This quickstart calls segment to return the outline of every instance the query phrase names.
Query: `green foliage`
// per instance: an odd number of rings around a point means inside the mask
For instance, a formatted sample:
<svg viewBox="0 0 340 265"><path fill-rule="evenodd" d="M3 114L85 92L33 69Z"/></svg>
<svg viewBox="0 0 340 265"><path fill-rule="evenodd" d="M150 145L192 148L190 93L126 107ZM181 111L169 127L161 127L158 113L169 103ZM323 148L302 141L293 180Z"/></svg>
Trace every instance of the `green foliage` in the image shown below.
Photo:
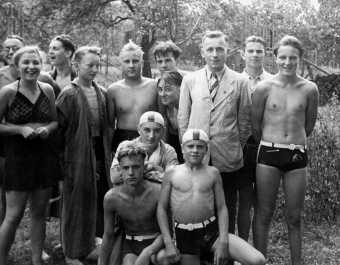
<svg viewBox="0 0 340 265"><path fill-rule="evenodd" d="M320 105L325 105L332 97L333 95L336 100L340 101L340 74L329 74L331 75L323 76L316 76L314 81L317 85L319 89L320 97L319 99Z"/></svg>

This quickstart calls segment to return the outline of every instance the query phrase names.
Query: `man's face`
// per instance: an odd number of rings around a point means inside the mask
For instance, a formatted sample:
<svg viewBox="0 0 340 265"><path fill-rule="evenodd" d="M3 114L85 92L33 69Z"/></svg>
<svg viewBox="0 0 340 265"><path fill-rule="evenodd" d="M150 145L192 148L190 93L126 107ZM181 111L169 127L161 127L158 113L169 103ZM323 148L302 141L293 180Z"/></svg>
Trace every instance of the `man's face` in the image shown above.
<svg viewBox="0 0 340 265"><path fill-rule="evenodd" d="M152 151L156 149L159 143L163 136L163 132L164 132L163 126L155 122L145 122L138 127L138 131L140 135L142 144L145 145L146 150Z"/></svg>
<svg viewBox="0 0 340 265"><path fill-rule="evenodd" d="M227 50L227 44L222 36L217 38L206 38L203 43L202 46L202 51L201 49L202 56L205 60L209 68L212 72L218 72L222 70L224 66L226 60Z"/></svg>
<svg viewBox="0 0 340 265"><path fill-rule="evenodd" d="M78 64L77 63L76 67L78 71L79 78L82 78L86 80L91 81L95 78L99 70L100 66L100 56L96 54L92 53L86 53L82 58Z"/></svg>
<svg viewBox="0 0 340 265"><path fill-rule="evenodd" d="M172 52L170 52L166 54L158 54L154 57L156 57L156 63L157 67L161 73L168 71L175 71L177 70L176 63L177 65L176 60Z"/></svg>
<svg viewBox="0 0 340 265"><path fill-rule="evenodd" d="M280 46L278 49L276 59L276 63L277 63L280 74L289 76L294 75L296 75L296 73L300 60L300 54L298 49L289 45L284 45L286 46Z"/></svg>
<svg viewBox="0 0 340 265"><path fill-rule="evenodd" d="M204 141L198 140L193 140L185 142L182 146L182 149L184 160L189 163L193 165L197 165L201 163L207 151L207 145Z"/></svg>
<svg viewBox="0 0 340 265"><path fill-rule="evenodd" d="M66 63L70 60L71 52L72 51L67 51L63 46L62 42L58 40L52 40L49 46L49 50L48 54L51 64L55 66L56 65L62 65Z"/></svg>
<svg viewBox="0 0 340 265"><path fill-rule="evenodd" d="M16 39L8 39L4 41L3 45L3 49L4 57L6 60L8 64L13 64L13 60L12 59L15 52L21 48L25 46L24 45L20 40Z"/></svg>
<svg viewBox="0 0 340 265"><path fill-rule="evenodd" d="M263 66L265 51L264 47L261 43L257 42L249 42L246 44L244 56L246 66L254 68L258 68Z"/></svg>
<svg viewBox="0 0 340 265"><path fill-rule="evenodd" d="M143 61L141 56L138 52L134 51L127 51L122 53L120 57L122 66L122 71L125 78L130 79L136 79L140 78L141 74L142 65Z"/></svg>
<svg viewBox="0 0 340 265"><path fill-rule="evenodd" d="M144 167L144 159L142 155L135 155L133 156L126 156L122 157L119 163L120 168L121 172L121 175L125 184L133 186L137 186L142 180L143 179Z"/></svg>

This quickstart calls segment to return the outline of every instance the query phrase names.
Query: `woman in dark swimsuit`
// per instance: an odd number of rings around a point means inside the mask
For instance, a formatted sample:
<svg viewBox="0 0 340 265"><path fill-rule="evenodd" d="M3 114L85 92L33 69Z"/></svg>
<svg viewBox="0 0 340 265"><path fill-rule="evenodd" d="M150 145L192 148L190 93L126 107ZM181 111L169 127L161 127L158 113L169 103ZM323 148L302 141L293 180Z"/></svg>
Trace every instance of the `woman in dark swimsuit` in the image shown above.
<svg viewBox="0 0 340 265"><path fill-rule="evenodd" d="M165 72L159 80L157 85L158 89L159 101L159 111L163 116L165 120L166 126L166 142L170 145L175 148L178 157L178 161L182 163L184 162L179 139L177 118L179 99L179 93L182 80L182 75L178 72L175 71L171 72Z"/></svg>
<svg viewBox="0 0 340 265"><path fill-rule="evenodd" d="M5 218L0 228L0 264L5 264L10 247L13 242L16 230L22 218L28 198L30 199L32 224L31 225L32 259L33 265L42 265L41 255L45 233L45 214L52 187L58 181L58 165L57 154L51 147L51 134L57 127L57 120L54 93L50 85L37 81L42 67L42 61L37 47L28 46L18 50L14 56L14 63L20 74L20 79L0 89L0 120L5 119L4 123L0 124L0 134L6 136L5 147L5 175L3 181L3 188L6 193L6 213Z"/></svg>

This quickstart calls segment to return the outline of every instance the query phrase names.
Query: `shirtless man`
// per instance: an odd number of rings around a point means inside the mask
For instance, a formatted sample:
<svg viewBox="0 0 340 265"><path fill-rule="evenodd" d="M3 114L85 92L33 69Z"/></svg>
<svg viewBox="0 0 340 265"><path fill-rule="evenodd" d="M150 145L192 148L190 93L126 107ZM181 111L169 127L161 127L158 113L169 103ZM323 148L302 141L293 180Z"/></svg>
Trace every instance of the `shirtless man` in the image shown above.
<svg viewBox="0 0 340 265"><path fill-rule="evenodd" d="M155 254L162 248L163 244L162 238L159 232L156 216L157 204L160 191L160 184L149 182L143 178L144 168L144 160L146 156L144 149L135 143L131 143L121 148L118 152L118 159L122 174L123 180L123 184L113 188L106 193L104 200L104 233L99 262L100 265L109 265L111 252L115 239L114 222L116 214L121 219L126 236L123 242L122 253L122 265L148 265L150 261L151 256ZM159 261L161 256L157 255Z"/></svg>
<svg viewBox="0 0 340 265"><path fill-rule="evenodd" d="M70 85L72 80L76 77L76 73L72 66L71 62L73 54L75 51L75 46L72 42L70 36L63 34L55 37L51 40L49 47L49 54L48 52L49 59L54 68L50 73L50 74L59 86L62 89L68 85Z"/></svg>
<svg viewBox="0 0 340 265"><path fill-rule="evenodd" d="M182 52L182 51L175 43L170 40L166 41L161 41L157 43L152 52L156 63L157 68L159 71L161 76L164 72L169 71L176 71L180 73L183 77L187 72L186 71L180 70L177 68L177 61Z"/></svg>
<svg viewBox="0 0 340 265"><path fill-rule="evenodd" d="M137 127L140 117L144 112L157 109L157 94L156 81L152 79L144 77L141 74L143 52L140 47L131 41L121 48L120 57L124 79L123 79L112 84L108 89L108 103L110 119L110 122L116 123L116 129L114 139L113 148L114 152L117 148L119 143L125 140L131 140L138 137Z"/></svg>
<svg viewBox="0 0 340 265"><path fill-rule="evenodd" d="M306 175L307 157L306 142L314 127L317 115L318 99L318 90L315 84L297 75L297 69L303 54L302 44L298 39L292 36L285 36L279 42L274 52L279 71L273 78L259 83L252 96L252 123L255 137L259 140L261 139L258 155L256 175L257 195L257 210L255 220L255 231L254 242L256 248L266 255L269 227L274 210L279 186L282 177L285 196L288 230L292 264L297 265L303 264L301 256L301 214L303 207L307 180Z"/></svg>
<svg viewBox="0 0 340 265"><path fill-rule="evenodd" d="M228 213L225 202L221 176L217 168L205 165L202 161L207 152L209 140L207 134L203 130L195 129L188 129L184 134L182 140L182 147L185 163L171 168L165 172L162 189L157 211L158 221L163 236L165 247L165 256L170 260L176 260L180 254L182 265L191 265L200 264L200 257L206 258L209 252L214 251L214 265L226 264L228 258L232 258L244 264L264 264L265 260L262 254L242 239L232 234L228 234ZM172 228L170 230L168 210L171 209ZM174 240L170 237L173 232Z"/></svg>

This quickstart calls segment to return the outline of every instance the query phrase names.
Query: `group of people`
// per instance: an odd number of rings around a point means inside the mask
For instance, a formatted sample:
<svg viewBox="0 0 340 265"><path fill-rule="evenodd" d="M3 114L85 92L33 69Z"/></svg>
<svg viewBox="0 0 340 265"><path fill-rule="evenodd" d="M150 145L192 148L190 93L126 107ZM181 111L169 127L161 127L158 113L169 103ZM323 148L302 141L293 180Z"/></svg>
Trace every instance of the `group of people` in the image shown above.
<svg viewBox="0 0 340 265"><path fill-rule="evenodd" d="M207 31L202 40L201 52L206 64L202 69L192 72L180 71L176 65L182 50L171 41L158 42L152 51L160 75L154 79L141 76L143 50L131 41L124 45L119 55L123 78L105 89L94 81L100 66L100 48L85 45L76 49L69 36L61 34L51 40L48 55L54 70L48 73L42 71L42 57L37 47L25 45L24 40L18 36L9 36L3 44L8 65L0 69L0 132L2 148L0 164L2 199L0 235L0 264L6 264L9 251L28 200L30 199L32 264L39 265L43 263L46 209L53 190L61 192L61 245L67 264L80 264L99 250L99 264L181 264L200 264L202 259L219 264L233 264L233 259L245 264L265 264L269 228L281 179L284 187L292 265L302 264L301 249L301 215L305 195L307 155L306 138L312 131L316 120L318 101L317 85L297 75L298 66L303 54L302 42L292 36L285 36L279 42L274 52L279 71L275 76L264 71L265 42L261 37L251 36L246 39L243 54L247 66L242 73L235 72L225 65L229 42L221 31ZM254 247L247 243L252 226ZM254 220L252 224L251 207L254 206ZM234 235L236 223L239 237Z"/></svg>

